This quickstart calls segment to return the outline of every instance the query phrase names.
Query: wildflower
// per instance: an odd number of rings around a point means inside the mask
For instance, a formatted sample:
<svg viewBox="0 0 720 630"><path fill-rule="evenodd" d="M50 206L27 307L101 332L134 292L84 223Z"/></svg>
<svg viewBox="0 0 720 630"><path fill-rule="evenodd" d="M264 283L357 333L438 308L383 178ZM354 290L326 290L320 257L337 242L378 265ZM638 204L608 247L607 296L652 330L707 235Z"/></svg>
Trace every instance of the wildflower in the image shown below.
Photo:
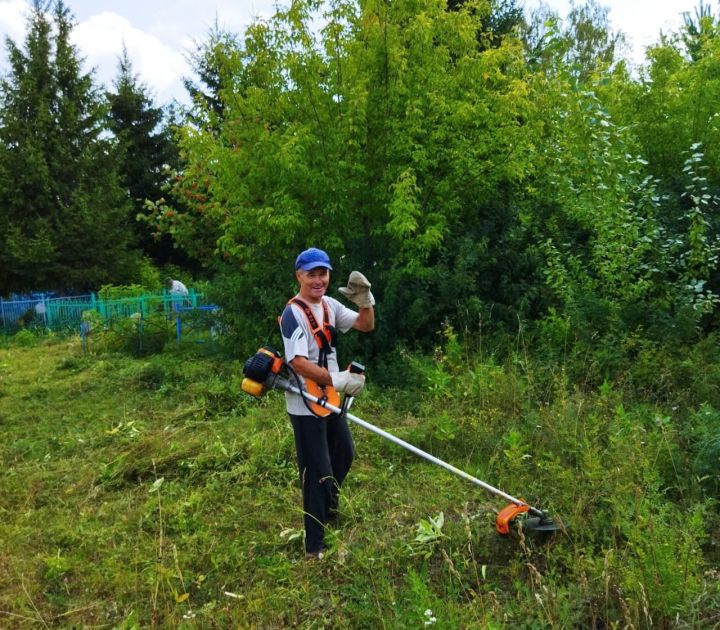
<svg viewBox="0 0 720 630"><path fill-rule="evenodd" d="M437 620L435 616L433 614L431 609L427 609L424 613L425 617L427 618L424 623L425 626L429 626L435 624Z"/></svg>

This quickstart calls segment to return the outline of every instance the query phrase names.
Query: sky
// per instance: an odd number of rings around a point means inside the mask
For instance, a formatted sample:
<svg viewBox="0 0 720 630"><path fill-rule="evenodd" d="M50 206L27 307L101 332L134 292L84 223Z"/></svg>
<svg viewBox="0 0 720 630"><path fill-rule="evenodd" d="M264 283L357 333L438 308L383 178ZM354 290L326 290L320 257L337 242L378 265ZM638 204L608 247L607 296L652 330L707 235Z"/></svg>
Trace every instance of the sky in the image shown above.
<svg viewBox="0 0 720 630"><path fill-rule="evenodd" d="M73 32L73 42L85 59L85 71L93 69L97 82L110 87L118 71L118 59L124 43L136 74L159 106L175 100L187 105L187 96L182 83L183 77L193 77L187 55L201 42L216 23L224 30L241 34L254 19L272 16L277 0L64 0L75 18L76 26ZM610 20L613 28L624 32L630 45L631 59L636 65L642 61L645 47L656 42L661 29L665 32L676 29L682 22L682 12L694 12L699 0L600 0L600 4L610 8ZM0 0L0 34L3 44L0 53L0 73L7 72L6 36L22 46L26 27L26 17L31 6L30 0ZM544 4L565 18L571 0L543 0ZM528 11L538 6L541 0L525 0L524 5ZM711 0L714 13L718 8L719 0ZM290 0L281 0L280 4L285 5Z"/></svg>

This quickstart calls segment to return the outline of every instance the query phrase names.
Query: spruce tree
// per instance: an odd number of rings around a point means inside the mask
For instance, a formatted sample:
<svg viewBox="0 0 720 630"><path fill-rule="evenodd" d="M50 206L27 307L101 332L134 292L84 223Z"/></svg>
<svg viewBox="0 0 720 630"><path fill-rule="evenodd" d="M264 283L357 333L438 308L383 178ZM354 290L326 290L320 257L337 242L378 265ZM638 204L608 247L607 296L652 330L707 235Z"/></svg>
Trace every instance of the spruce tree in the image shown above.
<svg viewBox="0 0 720 630"><path fill-rule="evenodd" d="M224 89L228 88L225 68L228 64L228 58L237 52L241 48L238 36L222 29L216 21L208 33L206 41L196 44L195 49L189 54L188 59L196 76L196 80L186 77L183 82L194 106L190 113L190 119L192 123L204 127L218 125L224 116L225 106L221 93Z"/></svg>
<svg viewBox="0 0 720 630"><path fill-rule="evenodd" d="M120 181L131 202L129 219L133 227L135 241L140 248L159 262L165 262L173 258L176 253L169 238L165 237L158 241L153 240L146 222L136 221L137 214L145 214L144 206L146 200L155 201L163 196L162 188L168 178L166 166L177 167L178 153L167 118L162 108L156 107L146 85L142 84L134 73L125 46L118 65L118 74L113 84L114 90L107 93L109 108L109 127L115 138L115 149L119 164Z"/></svg>
<svg viewBox="0 0 720 630"><path fill-rule="evenodd" d="M82 60L70 40L74 22L69 10L61 0L51 3L34 0L23 48L8 38L6 42L10 64L9 74L0 82L0 260L0 292L52 289L63 291L76 291L96 288L105 283L125 282L132 279L137 258L129 249L128 200L119 184L115 159L105 132L106 109L101 94L94 83L92 75L81 71Z"/></svg>

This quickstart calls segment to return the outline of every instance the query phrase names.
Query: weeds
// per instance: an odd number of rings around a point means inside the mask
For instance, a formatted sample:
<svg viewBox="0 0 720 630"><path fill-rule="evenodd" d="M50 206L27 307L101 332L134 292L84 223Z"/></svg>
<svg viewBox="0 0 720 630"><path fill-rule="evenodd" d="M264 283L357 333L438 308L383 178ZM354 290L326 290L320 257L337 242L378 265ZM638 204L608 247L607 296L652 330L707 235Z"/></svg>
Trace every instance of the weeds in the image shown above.
<svg viewBox="0 0 720 630"><path fill-rule="evenodd" d="M343 523L329 532L332 549L319 566L303 562L302 517L292 436L279 395L253 402L238 391L240 364L190 348L139 358L114 353L81 355L75 339L0 349L0 462L5 472L0 481L0 623L11 626L69 627L356 627L710 627L720 619L715 455L717 414L712 403L688 407L692 395L682 392L683 401L638 402L636 381L607 382L595 391L573 389L560 369L549 380L525 355L519 368L490 359L473 362L448 329L446 343L431 359L412 357L421 378L413 396L371 384L352 411L500 488L546 509L569 529L545 541L523 536L520 529L501 539L493 531L497 499L356 426L357 459L342 491Z"/></svg>

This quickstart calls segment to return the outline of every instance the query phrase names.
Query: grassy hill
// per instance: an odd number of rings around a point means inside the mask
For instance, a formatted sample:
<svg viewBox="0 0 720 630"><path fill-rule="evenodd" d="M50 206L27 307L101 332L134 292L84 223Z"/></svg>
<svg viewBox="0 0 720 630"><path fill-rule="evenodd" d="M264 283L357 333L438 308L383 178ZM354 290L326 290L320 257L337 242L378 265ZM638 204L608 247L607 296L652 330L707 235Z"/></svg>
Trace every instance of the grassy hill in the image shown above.
<svg viewBox="0 0 720 630"><path fill-rule="evenodd" d="M332 550L322 562L304 561L301 505L291 431L280 394L272 392L257 402L240 392L241 363L194 347L172 346L160 354L139 358L113 353L82 354L78 338L19 345L9 341L0 356L0 627L369 628L709 627L720 621L719 519L717 502L720 414L710 398L717 385L717 369L690 370L680 388L667 364L649 377L639 367L633 379L592 389L570 384L562 366L541 368L520 360L501 365L487 357L472 358L455 343L432 357L403 356L409 375L406 389L384 389L373 378L352 413L533 504L551 511L568 529L544 541L515 532L503 539L493 531L500 500L355 425L356 461L343 490L342 521L331 533ZM659 377L675 388L664 399L643 395Z"/></svg>

